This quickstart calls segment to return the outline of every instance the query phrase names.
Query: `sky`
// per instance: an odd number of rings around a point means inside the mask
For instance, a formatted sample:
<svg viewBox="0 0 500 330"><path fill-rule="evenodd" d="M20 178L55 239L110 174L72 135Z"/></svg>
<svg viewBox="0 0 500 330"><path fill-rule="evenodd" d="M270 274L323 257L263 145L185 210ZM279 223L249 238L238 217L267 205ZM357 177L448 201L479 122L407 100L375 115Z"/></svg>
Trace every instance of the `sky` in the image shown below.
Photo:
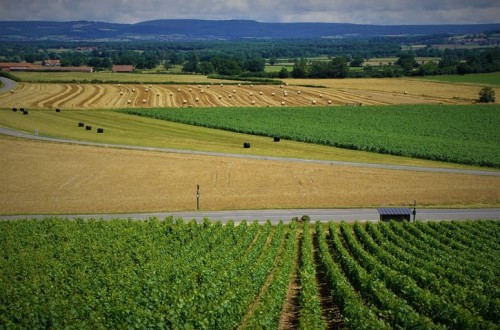
<svg viewBox="0 0 500 330"><path fill-rule="evenodd" d="M0 0L0 20L42 20L59 21L82 20L99 21L115 23L135 23L148 20L161 19L208 19L212 20L247 19L262 22L323 22L391 25L410 24L465 24L500 23L500 0L298 0L120 0Z"/></svg>

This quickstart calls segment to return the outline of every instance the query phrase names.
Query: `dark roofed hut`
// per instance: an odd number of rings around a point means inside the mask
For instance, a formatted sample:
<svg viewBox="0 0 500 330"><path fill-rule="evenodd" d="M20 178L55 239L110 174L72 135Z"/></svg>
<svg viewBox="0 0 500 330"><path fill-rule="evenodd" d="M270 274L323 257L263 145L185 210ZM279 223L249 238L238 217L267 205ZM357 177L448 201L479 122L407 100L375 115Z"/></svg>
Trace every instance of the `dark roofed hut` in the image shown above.
<svg viewBox="0 0 500 330"><path fill-rule="evenodd" d="M376 210L378 210L380 217L380 221L385 221L387 222L393 220L398 222L407 221L411 221L411 217L412 211L408 208L379 208Z"/></svg>

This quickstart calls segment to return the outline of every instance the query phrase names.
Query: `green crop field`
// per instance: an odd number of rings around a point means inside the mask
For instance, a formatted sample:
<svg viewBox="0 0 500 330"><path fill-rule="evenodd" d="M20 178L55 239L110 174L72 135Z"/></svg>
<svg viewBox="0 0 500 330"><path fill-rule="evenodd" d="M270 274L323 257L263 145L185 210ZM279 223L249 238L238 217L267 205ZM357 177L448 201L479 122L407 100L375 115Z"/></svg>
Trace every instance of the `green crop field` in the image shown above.
<svg viewBox="0 0 500 330"><path fill-rule="evenodd" d="M208 127L264 136L280 136L287 139L336 147L433 160L500 168L500 131L497 126L500 121L500 107L496 105L445 106L441 105L401 105L395 106L332 107L277 108L249 108L173 109L135 109L121 110L126 113Z"/></svg>
<svg viewBox="0 0 500 330"><path fill-rule="evenodd" d="M238 224L204 221L199 223L177 219L137 221L116 219L112 221L47 218L0 222L0 329L29 328L121 329L127 328L190 329L263 329L291 328L314 329L332 328L371 329L497 329L500 324L500 310L498 280L500 222L492 221L389 223L317 223L312 226L308 222L272 225L244 221Z"/></svg>
<svg viewBox="0 0 500 330"><path fill-rule="evenodd" d="M427 76L423 78L418 79L424 79L449 83L455 83L474 84L483 85L500 86L500 72L493 73L472 74L462 75L449 75L431 76Z"/></svg>

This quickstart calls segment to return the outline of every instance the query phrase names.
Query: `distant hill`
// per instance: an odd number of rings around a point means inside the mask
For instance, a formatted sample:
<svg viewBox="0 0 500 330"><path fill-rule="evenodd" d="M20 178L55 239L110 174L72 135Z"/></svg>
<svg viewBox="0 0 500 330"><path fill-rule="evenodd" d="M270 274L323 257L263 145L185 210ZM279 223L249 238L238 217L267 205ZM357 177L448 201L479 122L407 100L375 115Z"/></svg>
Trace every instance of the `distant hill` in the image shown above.
<svg viewBox="0 0 500 330"><path fill-rule="evenodd" d="M124 24L88 21L53 22L49 21L0 21L0 41L84 41L106 41L115 40L119 41L146 40L226 40L245 39L249 38L258 39L270 38L275 39L330 38L367 37L382 36L408 36L442 34L456 35L496 31L500 31L500 24L448 25L370 25L335 23L265 23L247 20L190 20L186 19L174 20L167 19L141 22L134 24Z"/></svg>

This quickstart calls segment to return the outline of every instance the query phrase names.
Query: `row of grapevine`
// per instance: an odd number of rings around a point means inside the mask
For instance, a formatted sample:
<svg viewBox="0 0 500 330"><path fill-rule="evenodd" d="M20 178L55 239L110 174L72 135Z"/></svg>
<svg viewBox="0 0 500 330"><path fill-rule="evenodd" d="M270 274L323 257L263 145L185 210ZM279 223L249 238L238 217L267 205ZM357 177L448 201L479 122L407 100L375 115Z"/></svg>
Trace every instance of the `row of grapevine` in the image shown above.
<svg viewBox="0 0 500 330"><path fill-rule="evenodd" d="M289 224L216 222L173 219L139 221L125 220L73 220L53 218L49 219L0 222L0 328L142 328L175 329L277 329L286 303L296 304L296 328L321 329L333 324L328 322L325 303L333 304L340 314L343 326L353 329L424 328L429 329L497 329L500 323L500 290L497 285L500 273L497 252L500 235L500 222L486 221L410 223L335 223L297 224L294 220ZM297 299L290 299L288 287L295 276L300 284Z"/></svg>

